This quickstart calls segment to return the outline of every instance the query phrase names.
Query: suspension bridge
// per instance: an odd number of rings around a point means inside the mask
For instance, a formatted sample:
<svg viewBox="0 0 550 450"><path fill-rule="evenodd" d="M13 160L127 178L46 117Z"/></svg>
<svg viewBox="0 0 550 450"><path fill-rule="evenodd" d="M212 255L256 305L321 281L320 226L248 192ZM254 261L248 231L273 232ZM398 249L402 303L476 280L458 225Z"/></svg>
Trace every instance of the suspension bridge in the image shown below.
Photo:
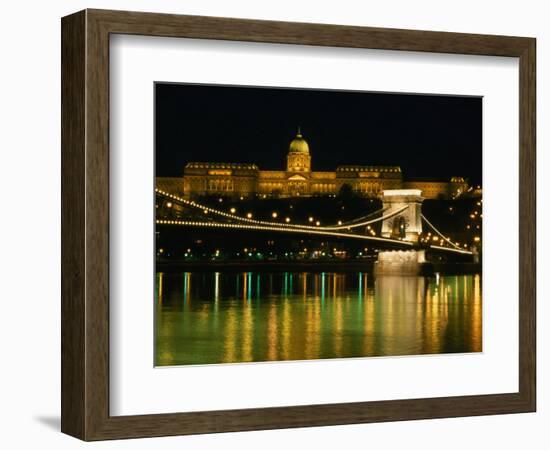
<svg viewBox="0 0 550 450"><path fill-rule="evenodd" d="M435 227L421 212L422 197L419 190L385 190L382 199L383 206L379 210L369 214L352 220L331 225L306 225L254 219L250 217L244 217L234 213L220 210L192 200L186 199L159 189L155 189L157 197L201 213L204 218L174 219L157 219L156 224L162 225L197 228L223 229L228 231L235 230L247 230L263 232L275 232L333 237L367 241L374 241L392 248L399 248L408 251L422 251L428 249L436 251L468 255L474 255L471 251L462 248L455 244ZM430 242L420 249L419 238L422 232L422 223L424 223L438 235L448 246L436 245ZM382 222L382 228L381 236L360 232L367 227Z"/></svg>

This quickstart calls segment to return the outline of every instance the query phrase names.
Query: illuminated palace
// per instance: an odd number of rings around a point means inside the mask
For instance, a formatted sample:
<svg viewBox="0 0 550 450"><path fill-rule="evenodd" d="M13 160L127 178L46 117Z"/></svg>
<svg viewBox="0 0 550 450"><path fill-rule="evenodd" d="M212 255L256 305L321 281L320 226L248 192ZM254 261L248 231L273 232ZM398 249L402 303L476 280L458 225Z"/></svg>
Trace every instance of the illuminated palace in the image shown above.
<svg viewBox="0 0 550 450"><path fill-rule="evenodd" d="M285 197L337 195L345 184L358 194L367 197L380 197L383 190L394 189L421 189L423 198L454 198L469 189L463 177L453 177L449 180L438 181L416 180L404 180L400 166L379 166L345 165L338 166L335 171L311 171L311 149L299 130L288 149L286 171L260 170L256 164L211 162L190 162L185 166L183 177L174 178L160 177L156 180L157 188L188 198L201 196L216 195L244 197L258 196L263 197Z"/></svg>

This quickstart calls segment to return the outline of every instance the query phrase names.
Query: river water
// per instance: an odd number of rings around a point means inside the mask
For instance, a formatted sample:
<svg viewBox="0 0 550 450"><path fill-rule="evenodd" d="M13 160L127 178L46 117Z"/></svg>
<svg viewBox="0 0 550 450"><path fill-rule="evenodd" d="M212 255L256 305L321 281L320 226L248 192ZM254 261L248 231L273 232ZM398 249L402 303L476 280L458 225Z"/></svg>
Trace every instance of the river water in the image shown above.
<svg viewBox="0 0 550 450"><path fill-rule="evenodd" d="M375 278L369 273L326 273L184 272L184 273L156 273L155 303L156 307L155 364L159 366L259 361L268 361L471 352L480 352L482 348L482 296L480 275L417 277L379 276Z"/></svg>

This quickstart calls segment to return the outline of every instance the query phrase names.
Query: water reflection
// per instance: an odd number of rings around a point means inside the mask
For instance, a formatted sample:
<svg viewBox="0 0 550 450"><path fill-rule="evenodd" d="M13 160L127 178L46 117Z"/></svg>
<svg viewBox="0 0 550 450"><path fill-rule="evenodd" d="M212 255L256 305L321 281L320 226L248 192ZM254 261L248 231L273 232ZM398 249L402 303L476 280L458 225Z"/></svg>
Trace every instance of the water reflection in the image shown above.
<svg viewBox="0 0 550 450"><path fill-rule="evenodd" d="M482 312L481 279L479 275L416 277L373 276L366 273L263 273L188 272L179 274L158 273L156 277L156 365L202 364L231 362L317 359L324 358L425 354L429 353L478 352L482 347Z"/></svg>

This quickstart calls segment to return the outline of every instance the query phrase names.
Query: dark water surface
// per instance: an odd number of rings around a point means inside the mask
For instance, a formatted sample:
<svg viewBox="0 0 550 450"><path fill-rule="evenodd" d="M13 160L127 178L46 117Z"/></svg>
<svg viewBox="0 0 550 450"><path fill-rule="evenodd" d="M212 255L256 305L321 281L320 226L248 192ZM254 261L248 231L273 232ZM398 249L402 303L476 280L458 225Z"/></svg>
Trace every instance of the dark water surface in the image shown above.
<svg viewBox="0 0 550 450"><path fill-rule="evenodd" d="M155 364L160 366L236 362L290 360L464 352L478 352L482 350L482 304L480 275L421 277L373 276L369 273L284 273L187 272L178 274L157 272L155 297L156 311L156 347Z"/></svg>

